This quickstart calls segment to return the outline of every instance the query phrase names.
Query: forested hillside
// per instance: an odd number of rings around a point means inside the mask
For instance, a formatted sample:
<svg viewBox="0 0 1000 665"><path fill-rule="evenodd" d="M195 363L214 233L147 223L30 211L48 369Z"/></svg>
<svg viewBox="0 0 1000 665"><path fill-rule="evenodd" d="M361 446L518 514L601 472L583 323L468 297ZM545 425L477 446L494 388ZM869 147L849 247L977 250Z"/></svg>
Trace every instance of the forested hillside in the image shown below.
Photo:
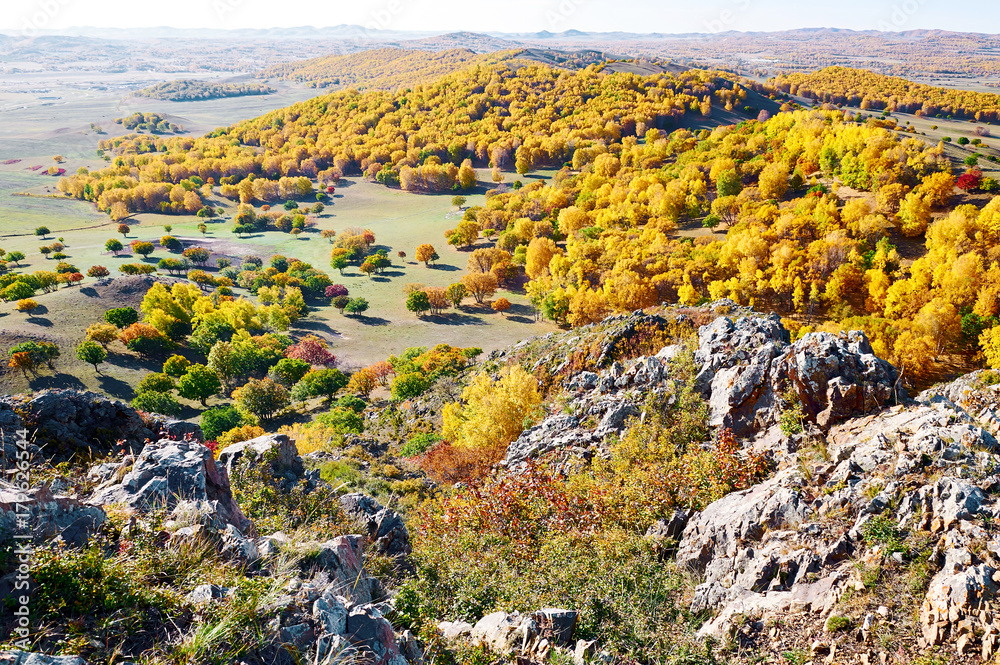
<svg viewBox="0 0 1000 665"><path fill-rule="evenodd" d="M1000 117L1000 95L963 90L937 87L912 82L902 78L887 76L864 70L841 67L829 67L818 71L807 73L799 72L775 77L769 82L780 91L824 102L854 106L864 109L885 109L923 116L972 119L985 122L996 122Z"/></svg>
<svg viewBox="0 0 1000 665"><path fill-rule="evenodd" d="M436 52L430 51L386 47L342 55L333 55L276 65L261 72L258 76L262 78L277 78L308 83L314 87L323 88L337 86L356 88L360 90L371 89L393 90L431 82L469 65L494 63L509 59L515 51L504 51L482 55L468 49L458 48Z"/></svg>
<svg viewBox="0 0 1000 665"><path fill-rule="evenodd" d="M448 238L449 243L470 246L481 236L497 242L469 268L507 282L523 270L527 293L547 317L576 326L663 302L695 303L724 297L796 318L803 332L816 326L865 328L878 353L904 369L907 380L923 381L941 353L954 352L1000 364L996 256L1000 226L1000 198L985 206L957 205L977 190L996 191L998 183L973 170L956 180L942 148L894 131L878 121L860 122L837 111L796 111L695 133L680 127L689 113L710 117L714 107L741 108L748 92L738 84L706 70L644 77L626 73L605 74L595 67L576 72L504 64L475 67L397 94L344 92L320 97L197 139L138 137L104 142L117 155L109 168L63 179L60 189L120 216L140 209L195 213L215 191L246 204L265 204L354 172L407 191L444 191L475 186L475 167L494 166L494 181L504 180L500 170L560 169L551 181L491 191L485 206L470 208ZM926 247L915 260L903 261L894 245L908 238L924 238ZM728 233L681 237L675 231L693 221Z"/></svg>

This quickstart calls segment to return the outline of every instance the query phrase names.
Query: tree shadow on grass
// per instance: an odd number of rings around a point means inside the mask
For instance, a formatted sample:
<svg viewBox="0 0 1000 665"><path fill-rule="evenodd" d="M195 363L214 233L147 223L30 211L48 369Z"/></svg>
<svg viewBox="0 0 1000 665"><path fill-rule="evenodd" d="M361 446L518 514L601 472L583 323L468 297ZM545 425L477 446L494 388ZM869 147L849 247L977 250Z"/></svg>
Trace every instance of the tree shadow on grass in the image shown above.
<svg viewBox="0 0 1000 665"><path fill-rule="evenodd" d="M361 315L359 316L352 316L353 319L365 325L374 326L382 326L390 324L390 320L379 317L373 317Z"/></svg>
<svg viewBox="0 0 1000 665"><path fill-rule="evenodd" d="M325 323L320 321L301 320L296 323L295 327L304 330L314 332L320 331L334 337L342 337L341 333L337 331Z"/></svg>
<svg viewBox="0 0 1000 665"><path fill-rule="evenodd" d="M29 380L29 385L32 390L59 389L67 389L86 390L86 387L82 381L76 377L72 375L60 372L52 375L44 375L35 377Z"/></svg>
<svg viewBox="0 0 1000 665"><path fill-rule="evenodd" d="M113 353L109 353L106 362L110 364L128 369L139 370L145 370L151 372L161 372L163 364L168 355L161 357L145 357L129 354Z"/></svg>
<svg viewBox="0 0 1000 665"><path fill-rule="evenodd" d="M433 264L428 266L429 269L444 271L449 272L458 271L462 269L460 267L447 264Z"/></svg>
<svg viewBox="0 0 1000 665"><path fill-rule="evenodd" d="M99 295L95 289L91 287L82 287L79 292L83 295L90 297L99 297Z"/></svg>
<svg viewBox="0 0 1000 665"><path fill-rule="evenodd" d="M427 321L437 324L444 325L487 325L487 321L485 321L480 317L468 314L454 312L450 312L445 314L431 315L424 317Z"/></svg>
<svg viewBox="0 0 1000 665"><path fill-rule="evenodd" d="M116 378L102 374L98 376L98 380L101 390L113 397L119 399L129 401L134 398L135 393L132 387L128 383Z"/></svg>
<svg viewBox="0 0 1000 665"><path fill-rule="evenodd" d="M39 317L32 315L27 318L27 322L36 325L47 328L53 326L52 322L48 319L43 317Z"/></svg>
<svg viewBox="0 0 1000 665"><path fill-rule="evenodd" d="M534 319L529 317L517 315L513 316L508 315L506 318L507 320L520 323L534 323L535 321Z"/></svg>

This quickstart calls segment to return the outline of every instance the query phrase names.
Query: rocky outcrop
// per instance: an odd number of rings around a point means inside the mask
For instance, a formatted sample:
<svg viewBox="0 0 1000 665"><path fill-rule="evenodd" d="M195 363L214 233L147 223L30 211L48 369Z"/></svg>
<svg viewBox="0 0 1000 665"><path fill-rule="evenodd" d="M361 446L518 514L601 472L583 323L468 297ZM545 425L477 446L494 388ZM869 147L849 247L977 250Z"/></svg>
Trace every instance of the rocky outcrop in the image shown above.
<svg viewBox="0 0 1000 665"><path fill-rule="evenodd" d="M350 493L339 498L340 505L349 516L366 526L371 547L377 552L391 556L408 555L411 551L410 538L402 517L394 511L386 508L373 498L359 493Z"/></svg>
<svg viewBox="0 0 1000 665"><path fill-rule="evenodd" d="M262 459L266 458L271 465L272 475L294 482L304 474L304 467L295 445L288 436L281 434L269 434L260 437L228 446L218 453L218 463L226 469L227 473L231 474L234 466L249 452Z"/></svg>
<svg viewBox="0 0 1000 665"><path fill-rule="evenodd" d="M779 423L783 411L799 403L804 420L826 430L837 423L905 400L905 392L898 384L898 374L892 366L875 356L864 333L852 332L841 335L810 333L792 345L779 317L754 315L733 320L723 316L700 328L694 358L697 370L695 385L709 403L712 425L731 429L738 437L751 437ZM639 415L649 394L659 394L668 399L678 390L671 364L685 352L681 345L670 345L651 356L643 356L624 363L615 361L599 372L581 371L566 378L568 403L561 413L553 414L525 431L509 446L504 464L511 469L530 459L556 452L587 457L602 446L608 436L621 433L630 418ZM653 324L641 317L629 323L629 327Z"/></svg>
<svg viewBox="0 0 1000 665"><path fill-rule="evenodd" d="M87 665L85 660L78 656L54 656L17 650L0 652L0 665Z"/></svg>
<svg viewBox="0 0 1000 665"><path fill-rule="evenodd" d="M90 505L101 506L117 502L144 512L157 508L173 509L185 502L196 502L202 506L201 513L217 517L222 523L232 525L243 534L253 527L233 498L226 469L218 467L210 449L195 441L176 441L165 439L147 445L134 461L130 470L117 482L112 481L100 487L88 501Z"/></svg>
<svg viewBox="0 0 1000 665"><path fill-rule="evenodd" d="M8 483L0 483L0 540L4 541L16 534L30 533L34 542L39 543L56 539L69 546L82 546L95 531L104 523L106 516L101 508L84 504L76 497L53 493L48 485L37 486L22 492Z"/></svg>
<svg viewBox="0 0 1000 665"><path fill-rule="evenodd" d="M92 392L69 390L47 390L28 396L0 396L0 423L8 423L2 430L5 445L14 439L17 429L26 428L30 433L29 438L39 445L46 456L60 458L75 454L105 453L121 447L120 442L133 451L140 449L146 440L156 438L159 433L150 429L137 410L123 403Z"/></svg>
<svg viewBox="0 0 1000 665"><path fill-rule="evenodd" d="M577 611L554 608L545 608L529 614L511 613L500 611L488 614L480 619L475 625L462 622L442 622L438 624L438 631L445 640L451 642L464 641L475 646L483 646L498 654L518 654L544 663L554 648L571 646L578 617Z"/></svg>
<svg viewBox="0 0 1000 665"><path fill-rule="evenodd" d="M811 333L791 345L778 316L763 318L746 317L735 321L722 317L699 330L699 346L694 358L701 366L695 382L710 402L712 425L730 428L738 436L750 436L776 423L790 398L799 403L806 419L826 429L837 422L905 400L905 393L898 383L898 373L892 366L875 356L864 332L852 331L842 335Z"/></svg>

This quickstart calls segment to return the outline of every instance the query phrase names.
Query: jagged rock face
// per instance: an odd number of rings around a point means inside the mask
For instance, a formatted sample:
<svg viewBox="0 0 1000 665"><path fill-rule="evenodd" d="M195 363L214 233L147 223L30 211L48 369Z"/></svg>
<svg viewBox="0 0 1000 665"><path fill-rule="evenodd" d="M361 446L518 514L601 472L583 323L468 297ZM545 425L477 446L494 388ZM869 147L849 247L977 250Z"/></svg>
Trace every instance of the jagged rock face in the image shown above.
<svg viewBox="0 0 1000 665"><path fill-rule="evenodd" d="M66 456L82 450L104 452L114 449L121 439L135 451L148 439L155 438L158 434L148 428L138 411L123 403L92 392L69 390L46 390L27 398L0 396L0 423L10 423L2 429L5 447L12 441L16 430L23 427L30 430L46 456Z"/></svg>
<svg viewBox="0 0 1000 665"><path fill-rule="evenodd" d="M695 384L709 403L712 425L730 428L739 437L750 437L778 423L786 404L783 396L790 390L802 404L805 418L825 429L854 416L878 410L905 398L895 368L875 356L863 332L851 332L841 336L824 333L811 333L791 345L788 334L775 314L769 317L745 316L734 321L723 316L700 328L695 358L698 369ZM587 371L570 376L565 383L571 400L565 412L552 415L521 434L508 448L505 464L512 469L527 460L556 450L588 455L611 435L622 431L630 417L639 415L648 394L672 395L676 390L670 365L682 350L677 344L662 348L656 355L636 358L626 365L616 362L598 373ZM630 326L649 325L642 317L626 319Z"/></svg>
<svg viewBox="0 0 1000 665"><path fill-rule="evenodd" d="M396 512L383 506L373 498L359 493L352 493L340 497L339 503L347 514L367 526L369 542L375 551L391 556L406 555L411 552L410 538L402 517Z"/></svg>
<svg viewBox="0 0 1000 665"><path fill-rule="evenodd" d="M803 466L794 452L775 475L750 489L725 496L691 518L678 545L677 562L704 576L692 599L692 611L716 610L717 614L701 631L704 635L724 635L737 619L809 612L821 618L831 614L847 588L865 588L855 568L855 560L879 560L881 546L865 539L867 524L877 517L905 531L926 531L940 540L930 565L941 566L931 581L919 615L924 647L952 641L959 653L982 649L983 658L991 658L1000 642L1000 626L992 609L998 590L993 563L1000 557L1000 538L984 529L981 517L995 518L1000 512L993 493L1000 485L1000 445L973 415L939 395L961 392L962 386L950 386L924 399L837 424L824 436L827 460ZM802 474L808 466L812 479Z"/></svg>
<svg viewBox="0 0 1000 665"><path fill-rule="evenodd" d="M875 356L865 335L857 330L841 336L825 333L809 333L794 344L788 345L788 335L776 314L765 318L744 317L734 322L724 316L699 330L699 347L694 358L702 365L695 383L709 401L712 425L730 428L738 436L749 436L776 423L784 406L783 395L790 390L801 403L806 418L825 429L848 418L882 408L905 398L905 392L898 385L898 374L892 366Z"/></svg>
<svg viewBox="0 0 1000 665"><path fill-rule="evenodd" d="M132 468L119 482L100 487L87 503L99 506L114 503L121 503L142 511L163 507L174 508L182 500L206 503L224 523L232 525L241 532L246 532L252 525L242 512L233 497L226 468L219 468L209 449L196 441L176 441L166 439L147 444L136 459Z"/></svg>

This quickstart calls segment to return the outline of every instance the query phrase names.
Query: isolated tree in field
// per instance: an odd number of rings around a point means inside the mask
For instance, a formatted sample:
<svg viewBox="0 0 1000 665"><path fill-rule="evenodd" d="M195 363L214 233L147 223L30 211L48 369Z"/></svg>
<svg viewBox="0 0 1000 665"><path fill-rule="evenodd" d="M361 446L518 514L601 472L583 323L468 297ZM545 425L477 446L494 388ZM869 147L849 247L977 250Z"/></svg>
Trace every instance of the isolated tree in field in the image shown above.
<svg viewBox="0 0 1000 665"><path fill-rule="evenodd" d="M445 292L448 299L451 303L453 307L458 308L468 293L464 284L460 283L456 283L447 287Z"/></svg>
<svg viewBox="0 0 1000 665"><path fill-rule="evenodd" d="M334 395L348 384L348 377L337 369L322 369L312 371L303 376L301 380L296 383L292 390L291 397L297 401L305 401L312 397L325 397L328 402L332 402Z"/></svg>
<svg viewBox="0 0 1000 665"><path fill-rule="evenodd" d="M501 314L501 316L504 316L505 312L510 309L511 303L505 298L500 298L493 302L491 306L493 310Z"/></svg>
<svg viewBox="0 0 1000 665"><path fill-rule="evenodd" d="M16 251L11 251L6 254L6 260L14 263L14 265L19 267L19 262L25 260L25 255L23 252L14 250Z"/></svg>
<svg viewBox="0 0 1000 665"><path fill-rule="evenodd" d="M43 226L35 228L34 233L35 235L44 238L48 236L50 232L50 228Z"/></svg>
<svg viewBox="0 0 1000 665"><path fill-rule="evenodd" d="M137 240L130 243L130 247L133 253L146 257L147 257L154 251L155 247L151 242Z"/></svg>
<svg viewBox="0 0 1000 665"><path fill-rule="evenodd" d="M116 239L109 239L104 246L106 251L108 251L112 253L116 256L122 251L124 247L122 243Z"/></svg>
<svg viewBox="0 0 1000 665"><path fill-rule="evenodd" d="M115 325L118 329L123 329L138 322L139 318L138 313L134 308L130 307L113 308L105 312L104 317L109 324Z"/></svg>
<svg viewBox="0 0 1000 665"><path fill-rule="evenodd" d="M13 352L10 354L8 368L19 370L27 379L29 372L37 375L37 366L28 352Z"/></svg>
<svg viewBox="0 0 1000 665"><path fill-rule="evenodd" d="M333 284L325 288L324 295L328 298L335 298L341 296L346 296L350 294L346 286L339 284Z"/></svg>
<svg viewBox="0 0 1000 665"><path fill-rule="evenodd" d="M417 247L415 257L418 262L424 262L426 267L428 265L439 258L433 246L429 244L422 244Z"/></svg>
<svg viewBox="0 0 1000 665"><path fill-rule="evenodd" d="M66 278L67 282L67 286L71 286L79 283L84 280L84 275L79 272L73 272L67 274Z"/></svg>
<svg viewBox="0 0 1000 665"><path fill-rule="evenodd" d="M187 368L186 373L178 380L178 391L181 397L199 401L203 406L207 406L207 399L221 390L221 384L217 375L214 371L204 365L194 364Z"/></svg>
<svg viewBox="0 0 1000 665"><path fill-rule="evenodd" d="M207 234L208 228L206 224L202 223L200 223L197 227L198 231L203 235Z"/></svg>
<svg viewBox="0 0 1000 665"><path fill-rule="evenodd" d="M30 316L32 312L39 307L39 303L33 299L27 298L16 301L16 309L20 312L25 313Z"/></svg>
<svg viewBox="0 0 1000 665"><path fill-rule="evenodd" d="M367 300L359 297L350 300L344 310L349 314L360 315L369 309L369 304Z"/></svg>
<svg viewBox="0 0 1000 665"><path fill-rule="evenodd" d="M87 272L87 275L93 278L101 278L109 276L110 272L105 266L96 265L89 268Z"/></svg>
<svg viewBox="0 0 1000 665"><path fill-rule="evenodd" d="M467 201L466 196L458 195L452 198L452 205L460 209L464 206Z"/></svg>
<svg viewBox="0 0 1000 665"><path fill-rule="evenodd" d="M208 249L203 247L190 247L183 251L182 256L197 264L204 266L209 260L212 252Z"/></svg>
<svg viewBox="0 0 1000 665"><path fill-rule="evenodd" d="M405 251L397 251L397 256L401 261L405 261L407 255Z"/></svg>
<svg viewBox="0 0 1000 665"><path fill-rule="evenodd" d="M39 248L39 253L48 258L48 255L52 253L53 249L49 246L43 246Z"/></svg>
<svg viewBox="0 0 1000 665"><path fill-rule="evenodd" d="M115 325L96 323L88 327L86 331L87 339L95 342L106 348L110 344L118 339L119 334L119 330Z"/></svg>
<svg viewBox="0 0 1000 665"><path fill-rule="evenodd" d="M94 366L96 372L100 374L99 364L105 361L107 357L107 351L98 343L91 340L87 340L78 345L76 349L76 354L78 359Z"/></svg>
<svg viewBox="0 0 1000 665"><path fill-rule="evenodd" d="M374 372L368 368L364 368L353 373L350 377L347 387L347 391L367 397L375 388L377 384L377 378Z"/></svg>
<svg viewBox="0 0 1000 665"><path fill-rule="evenodd" d="M462 283L465 287L468 293L480 304L484 303L486 299L492 297L496 291L498 284L496 277L490 273L469 273L462 278Z"/></svg>
<svg viewBox="0 0 1000 665"><path fill-rule="evenodd" d="M127 238L127 235L131 230L129 226L125 224L119 224L117 228L117 232L123 236L123 238Z"/></svg>
<svg viewBox="0 0 1000 665"><path fill-rule="evenodd" d="M407 296L406 305L407 310L416 313L418 317L430 309L430 304L428 296L425 291L414 291Z"/></svg>
<svg viewBox="0 0 1000 665"><path fill-rule="evenodd" d="M259 380L251 379L242 387L235 390L232 395L236 407L240 413L253 419L268 422L282 409L289 403L288 391L281 385L268 378Z"/></svg>

